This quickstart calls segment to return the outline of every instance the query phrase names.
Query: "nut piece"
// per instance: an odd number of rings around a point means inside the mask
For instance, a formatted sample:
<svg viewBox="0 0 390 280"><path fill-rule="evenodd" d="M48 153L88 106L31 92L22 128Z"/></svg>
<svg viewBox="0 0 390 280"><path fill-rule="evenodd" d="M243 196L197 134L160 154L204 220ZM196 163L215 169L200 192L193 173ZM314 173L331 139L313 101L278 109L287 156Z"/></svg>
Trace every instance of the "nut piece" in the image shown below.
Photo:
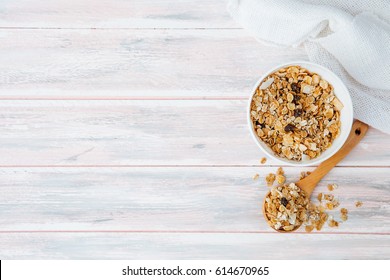
<svg viewBox="0 0 390 280"><path fill-rule="evenodd" d="M328 87L328 83L324 80L320 80L319 84L321 88L326 89Z"/></svg>
<svg viewBox="0 0 390 280"><path fill-rule="evenodd" d="M275 178L275 174L271 173L270 173L266 176L266 180L267 186L272 186L274 182L276 177Z"/></svg>
<svg viewBox="0 0 390 280"><path fill-rule="evenodd" d="M279 184L283 184L284 183L286 179L285 176L281 175L276 175L276 180L278 183Z"/></svg>
<svg viewBox="0 0 390 280"><path fill-rule="evenodd" d="M311 174L311 172L307 172L303 171L300 173L300 179L302 179L306 177Z"/></svg>
<svg viewBox="0 0 390 280"><path fill-rule="evenodd" d="M360 207L363 205L363 202L359 201L358 200L355 204L355 206L359 208Z"/></svg>
<svg viewBox="0 0 390 280"><path fill-rule="evenodd" d="M305 222L308 225L312 225L318 231L320 231L328 219L328 214L324 212L324 208L320 205L310 204L310 206L308 208L308 217Z"/></svg>
<svg viewBox="0 0 390 280"><path fill-rule="evenodd" d="M329 191L334 191L332 190L337 189L338 186L335 184L328 184L327 188L328 188Z"/></svg>
<svg viewBox="0 0 390 280"><path fill-rule="evenodd" d="M329 210L333 210L334 206L332 203L328 202L326 204L326 208Z"/></svg>
<svg viewBox="0 0 390 280"><path fill-rule="evenodd" d="M341 208L340 213L341 211L341 217L342 221L346 221L348 219L348 215L346 214L348 214L348 210L345 208Z"/></svg>
<svg viewBox="0 0 390 280"><path fill-rule="evenodd" d="M333 201L334 199L334 195L330 194L324 194L324 199L328 201Z"/></svg>
<svg viewBox="0 0 390 280"><path fill-rule="evenodd" d="M323 79L319 75L299 66L291 66L278 70L266 77L257 89L252 99L250 115L257 137L265 143L277 156L295 161L307 161L317 157L332 145L333 141L339 136L341 127L340 112L343 106L334 93L333 86Z"/></svg>
<svg viewBox="0 0 390 280"><path fill-rule="evenodd" d="M279 175L284 175L284 171L282 167L279 167L277 170L276 174Z"/></svg>
<svg viewBox="0 0 390 280"><path fill-rule="evenodd" d="M273 84L274 80L274 78L270 77L272 78L270 78L264 82L263 82L259 88L259 89L264 90L262 89L266 89Z"/></svg>
<svg viewBox="0 0 390 280"><path fill-rule="evenodd" d="M333 100L332 104L333 104L336 109L336 110L340 111L342 110L344 106L343 105L337 97L336 96Z"/></svg>
<svg viewBox="0 0 390 280"><path fill-rule="evenodd" d="M261 164L265 164L267 160L264 156L260 161Z"/></svg>
<svg viewBox="0 0 390 280"><path fill-rule="evenodd" d="M312 231L313 231L314 227L313 225L306 225L305 227L305 231L309 233Z"/></svg>
<svg viewBox="0 0 390 280"><path fill-rule="evenodd" d="M259 176L259 174L255 174L253 177L253 180L258 180Z"/></svg>
<svg viewBox="0 0 390 280"><path fill-rule="evenodd" d="M314 74L312 77L312 83L313 85L317 85L319 83L320 79L318 75Z"/></svg>

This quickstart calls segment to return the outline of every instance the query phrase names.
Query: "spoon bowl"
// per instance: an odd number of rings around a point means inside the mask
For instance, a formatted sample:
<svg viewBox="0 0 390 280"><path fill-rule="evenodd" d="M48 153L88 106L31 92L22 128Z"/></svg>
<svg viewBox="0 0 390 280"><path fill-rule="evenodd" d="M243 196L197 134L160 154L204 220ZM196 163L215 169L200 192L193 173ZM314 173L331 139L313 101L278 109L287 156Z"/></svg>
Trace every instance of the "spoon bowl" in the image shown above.
<svg viewBox="0 0 390 280"><path fill-rule="evenodd" d="M329 173L331 169L345 157L360 141L364 136L368 129L368 125L357 120L352 124L352 129L345 143L340 150L331 157L320 164L311 174L295 183L296 185L304 191L309 199L312 193L319 182L325 175ZM270 190L265 196L262 208L264 217L267 222L275 231L283 233L296 231L300 226L295 227L293 230L289 231L275 229L272 225L267 216L265 207L266 199L270 194Z"/></svg>

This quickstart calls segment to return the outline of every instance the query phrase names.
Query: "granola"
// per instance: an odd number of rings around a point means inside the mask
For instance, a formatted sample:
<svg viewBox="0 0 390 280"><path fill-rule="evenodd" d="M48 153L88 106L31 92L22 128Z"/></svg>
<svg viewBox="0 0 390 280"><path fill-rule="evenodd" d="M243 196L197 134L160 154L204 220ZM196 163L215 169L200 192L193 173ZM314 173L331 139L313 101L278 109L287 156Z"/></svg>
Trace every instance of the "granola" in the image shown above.
<svg viewBox="0 0 390 280"><path fill-rule="evenodd" d="M335 184L328 184L327 187L329 191L333 191L333 190L337 189L338 186Z"/></svg>
<svg viewBox="0 0 390 280"><path fill-rule="evenodd" d="M317 197L321 204L314 204L308 199L304 191L303 191L293 183L288 184L290 185L277 186L272 188L270 194L265 201L265 213L270 226L278 230L291 231L303 224L305 225L305 231L310 232L314 230L320 231L326 222L328 222L329 227L338 227L340 223L326 212L327 211L336 209L339 205L338 199L337 201L332 194L327 194L319 193ZM340 211L342 221L346 221L348 218L348 210L343 207Z"/></svg>
<svg viewBox="0 0 390 280"><path fill-rule="evenodd" d="M282 167L279 167L277 170L276 174L279 175L284 175L284 171Z"/></svg>
<svg viewBox="0 0 390 280"><path fill-rule="evenodd" d="M311 172L307 171L308 172L302 171L300 174L300 180L303 179L311 174Z"/></svg>
<svg viewBox="0 0 390 280"><path fill-rule="evenodd" d="M306 228L307 226L311 227L310 226L314 228L318 231L320 231L325 223L328 219L328 215L325 211L325 209L321 206L323 205L316 205L312 203L308 206L308 213L306 221L305 219Z"/></svg>
<svg viewBox="0 0 390 280"><path fill-rule="evenodd" d="M266 176L265 180L266 179L267 186L269 186L269 187L273 185L276 179L277 184L280 185L286 182L286 178L284 175L284 171L282 167L279 167L277 170L276 175L272 173L270 173Z"/></svg>
<svg viewBox="0 0 390 280"><path fill-rule="evenodd" d="M303 190L293 183L285 184L286 178L283 168L279 167L275 174L270 172L266 178L267 186L272 186L276 180L279 185L272 187L265 200L264 207L264 213L270 226L276 230L288 232L297 229L300 225L304 225L306 233L312 232L314 229L318 231L322 230L323 226L327 223L329 227L339 227L340 223L344 222L348 220L348 211L345 207L340 209L340 217L341 221L336 221L333 216L328 214L339 207L340 203L333 193L318 193L316 197L320 203L313 203ZM328 184L327 189L331 191L339 187L335 184ZM359 201L355 203L358 208L363 203ZM302 172L305 177L311 172Z"/></svg>
<svg viewBox="0 0 390 280"><path fill-rule="evenodd" d="M270 173L266 176L266 180L267 186L272 186L276 178L275 174L271 173Z"/></svg>
<svg viewBox="0 0 390 280"><path fill-rule="evenodd" d="M282 68L271 74L261 83L252 99L250 114L254 129L258 137L270 147L275 154L281 157L296 161L306 161L317 157L324 151L331 146L333 141L340 133L340 112L343 106L334 93L333 86L316 74L310 72L306 69L299 66L291 66L286 68Z"/></svg>
<svg viewBox="0 0 390 280"><path fill-rule="evenodd" d="M291 231L300 226L306 219L307 204L308 206L309 200L303 191L293 183L292 183L279 186L271 188L270 195L265 200L265 214L268 219L270 226L278 230Z"/></svg>
<svg viewBox="0 0 390 280"><path fill-rule="evenodd" d="M355 202L355 206L358 208L362 206L363 204L364 203L360 201L356 201L358 202Z"/></svg>
<svg viewBox="0 0 390 280"><path fill-rule="evenodd" d="M276 175L276 180L279 185L285 183L286 179L284 175Z"/></svg>
<svg viewBox="0 0 390 280"><path fill-rule="evenodd" d="M329 224L330 227L338 227L339 225L340 224L336 221L332 219L330 219Z"/></svg>
<svg viewBox="0 0 390 280"><path fill-rule="evenodd" d="M348 210L345 208L341 208L340 212L341 214L341 219L342 221L346 221L348 219L348 215L346 214L348 214Z"/></svg>

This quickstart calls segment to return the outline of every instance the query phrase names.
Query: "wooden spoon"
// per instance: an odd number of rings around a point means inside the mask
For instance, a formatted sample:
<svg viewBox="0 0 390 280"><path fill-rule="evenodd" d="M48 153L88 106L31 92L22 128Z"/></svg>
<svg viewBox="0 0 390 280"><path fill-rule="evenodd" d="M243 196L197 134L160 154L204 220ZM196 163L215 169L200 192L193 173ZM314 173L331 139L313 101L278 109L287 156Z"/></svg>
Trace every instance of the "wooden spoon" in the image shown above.
<svg viewBox="0 0 390 280"><path fill-rule="evenodd" d="M295 183L299 187L308 195L309 199L314 189L322 178L354 148L360 141L364 136L368 129L368 125L357 120L353 123L351 131L345 143L340 150L331 157L323 162L308 176L302 179ZM263 203L263 214L265 218L269 225L271 225L270 221L267 218L265 211L265 199L271 194L268 192L265 197ZM300 227L298 226L290 231L278 230L272 227L275 230L282 233L295 231Z"/></svg>

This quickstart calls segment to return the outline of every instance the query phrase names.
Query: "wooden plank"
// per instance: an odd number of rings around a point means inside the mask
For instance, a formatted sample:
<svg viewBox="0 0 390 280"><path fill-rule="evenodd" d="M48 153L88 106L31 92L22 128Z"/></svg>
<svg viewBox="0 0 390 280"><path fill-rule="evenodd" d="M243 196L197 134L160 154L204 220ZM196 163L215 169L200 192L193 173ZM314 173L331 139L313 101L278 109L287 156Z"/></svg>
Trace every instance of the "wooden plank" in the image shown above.
<svg viewBox="0 0 390 280"><path fill-rule="evenodd" d="M34 99L49 98L98 99L112 98L199 98L247 98L256 80L269 68L283 62L299 59L308 59L303 49L277 49L260 44L240 30L7 30L0 32L1 42L0 63L0 99L30 98Z"/></svg>
<svg viewBox="0 0 390 280"><path fill-rule="evenodd" d="M275 172L277 168L263 167L211 167L189 167L183 168L173 167L130 168L0 168L0 216L1 232L14 231L136 231L227 232L273 232L264 221L261 211L262 200L268 189L264 183L264 177L271 172ZM337 229L325 226L322 232L341 233L390 233L390 196L388 168L336 168L320 184L313 195L314 200L319 192L329 193L326 187L328 183L337 183L340 187L333 192L340 202L341 206L349 209L349 219ZM293 168L285 168L288 180L294 181L298 179L301 169ZM336 220L340 221L339 209L330 212ZM262 176L257 182L252 179L256 172ZM363 205L360 209L355 207L355 201L362 201Z"/></svg>
<svg viewBox="0 0 390 280"><path fill-rule="evenodd" d="M259 165L259 159L264 156L251 137L246 121L246 101L234 100L175 100L89 101L85 100L73 101L44 101L2 100L0 104L0 166L21 166L42 165L57 166L92 165ZM363 140L340 165L349 166L390 166L390 155L389 136L372 129ZM274 161L270 160L266 164L275 165Z"/></svg>
<svg viewBox="0 0 390 280"><path fill-rule="evenodd" d="M101 0L97 1L85 0L72 1L64 0L54 0L50 1L38 0L21 0L17 1L2 1L0 7L0 27L49 28L225 28L238 27L230 17L226 9L226 0L213 1L201 0L195 2L188 0L133 0L129 1L125 0Z"/></svg>
<svg viewBox="0 0 390 280"><path fill-rule="evenodd" d="M0 5L0 27L48 28L236 28L240 26L234 22L229 15L226 8L227 0L215 0L211 1L203 0L194 1L188 0L103 0L96 1L88 0L71 1L67 0L53 0L49 1L39 0L23 0L13 1L1 0ZM323 0L317 2L332 6L332 2L336 2L338 6L342 5L355 15L365 11L363 0L358 4L340 3L336 1ZM369 8L374 14L384 18L388 17L389 4L384 0Z"/></svg>
<svg viewBox="0 0 390 280"><path fill-rule="evenodd" d="M336 235L318 234L314 235L300 234L285 235L281 234L217 234L143 233L31 233L20 233L16 234L0 234L0 258L5 259L203 259L241 259L245 260L253 259L390 259L390 235L377 236L373 235Z"/></svg>

